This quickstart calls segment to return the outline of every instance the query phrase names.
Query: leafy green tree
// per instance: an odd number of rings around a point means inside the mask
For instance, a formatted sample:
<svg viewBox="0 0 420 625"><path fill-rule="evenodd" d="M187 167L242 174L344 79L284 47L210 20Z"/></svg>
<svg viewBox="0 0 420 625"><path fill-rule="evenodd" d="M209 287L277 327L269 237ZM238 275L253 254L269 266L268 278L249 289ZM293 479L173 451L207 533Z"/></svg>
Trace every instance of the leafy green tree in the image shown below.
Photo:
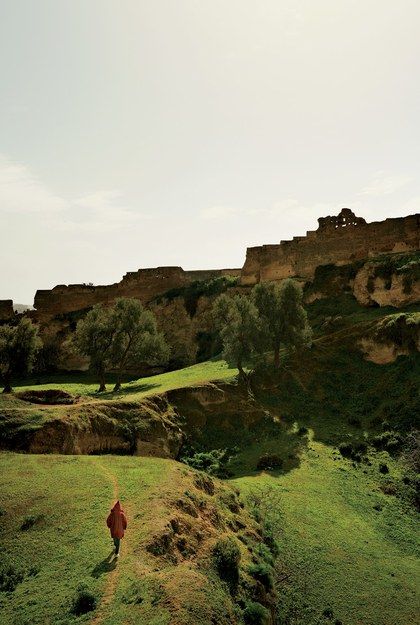
<svg viewBox="0 0 420 625"><path fill-rule="evenodd" d="M13 389L11 384L13 377L18 374L22 375L32 370L37 351L41 348L42 343L38 335L38 331L29 318L22 318L17 325L5 325L0 327L0 370L4 384L3 393L11 393Z"/></svg>
<svg viewBox="0 0 420 625"><path fill-rule="evenodd" d="M280 364L280 349L282 345L288 349L301 347L310 341L311 331L308 321L307 314L302 303L302 290L299 284L290 278L281 283L273 282L260 282L253 288L252 299L257 309L261 324L261 330L267 347L274 352L274 362L277 369Z"/></svg>
<svg viewBox="0 0 420 625"><path fill-rule="evenodd" d="M113 323L111 309L99 304L94 306L92 310L87 313L86 317L78 322L73 340L76 350L82 355L90 358L90 367L94 373L98 376L99 386L98 392L106 391L106 385L105 381L106 373L111 364L111 351L114 338L117 330Z"/></svg>
<svg viewBox="0 0 420 625"><path fill-rule="evenodd" d="M116 329L111 348L111 362L116 371L116 380L114 391L118 391L121 386L121 375L125 369L142 363L155 364L162 364L167 362L169 357L169 348L162 332L158 331L156 320L152 312L145 309L137 299L119 298L112 309L112 322Z"/></svg>
<svg viewBox="0 0 420 625"><path fill-rule="evenodd" d="M144 309L138 300L126 298L119 298L112 307L105 308L101 305L96 306L78 323L75 335L75 345L80 353L90 358L90 365L93 371L98 375L99 383L99 392L106 390L106 373L111 369L116 370L116 382L113 391L118 391L121 387L121 375L128 368L137 366L142 363L155 364L168 362L169 349L162 333L158 331L154 314Z"/></svg>
<svg viewBox="0 0 420 625"><path fill-rule="evenodd" d="M244 368L257 354L259 350L260 335L258 313L257 309L249 297L238 295L232 297L222 294L215 302L213 308L213 316L216 326L219 331L223 346L223 354L226 360L238 368L240 380L247 381L248 377Z"/></svg>

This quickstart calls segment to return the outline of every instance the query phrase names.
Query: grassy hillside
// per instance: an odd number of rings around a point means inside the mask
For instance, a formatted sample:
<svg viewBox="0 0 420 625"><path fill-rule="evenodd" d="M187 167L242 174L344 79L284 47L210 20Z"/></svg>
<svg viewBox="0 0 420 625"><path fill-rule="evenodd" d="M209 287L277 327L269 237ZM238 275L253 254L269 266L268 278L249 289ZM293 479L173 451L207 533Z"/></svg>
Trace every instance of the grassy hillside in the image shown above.
<svg viewBox="0 0 420 625"><path fill-rule="evenodd" d="M239 518L223 503L223 494L211 496L196 486L193 472L176 462L164 459L103 456L85 457L20 455L1 454L1 541L4 546L3 565L10 563L25 575L12 593L0 592L3 624L7 625L95 623L115 624L120 623L234 623L236 618L229 594L209 566L210 545L232 525L226 521ZM251 457L249 470L233 480L245 499L249 498L270 519L281 550L277 566L280 622L308 625L341 621L345 625L414 625L416 621L416 587L420 579L415 511L403 496L403 467L384 452L368 458L370 462L355 466L330 446L311 440L311 432L307 446L302 449L298 466L289 471L265 472L255 471ZM103 521L117 492L128 512L129 526L118 564L110 560L111 544ZM175 517L188 525L176 549L158 557L147 551L147 544L164 545L160 538ZM72 615L72 604L82 583L99 601L95 611L81 616ZM185 511L194 498L201 500L197 518ZM251 531L240 530L245 516L236 527L236 535L252 536L252 522L245 517ZM391 472L385 476L379 473L380 462L386 462ZM209 521L215 509L220 519L216 528ZM203 504L211 514L203 514ZM322 616L332 612L334 619Z"/></svg>
<svg viewBox="0 0 420 625"><path fill-rule="evenodd" d="M147 396L165 392L172 389L181 388L203 383L212 380L230 380L237 376L237 370L228 366L224 360L217 359L196 364L183 369L126 382L118 393L111 393L114 382L112 374L109 375L109 392L97 394L98 382L88 373L80 373L76 374L62 373L43 375L25 380L20 380L13 384L15 391L24 391L33 389L42 390L59 388L74 395L93 397L100 397L100 399L114 399L118 396L135 400Z"/></svg>
<svg viewBox="0 0 420 625"><path fill-rule="evenodd" d="M247 572L252 558L256 559L261 528L239 505L236 493L229 487L199 474L176 462L162 459L123 457L28 456L0 453L1 479L0 497L2 558L0 566L0 605L2 625L30 625L35 624L74 625L78 623L156 625L234 624L247 596L255 590L256 582ZM239 585L233 598L217 572L211 552L221 537L233 541L241 557ZM120 560L113 559L109 532L104 523L110 507L118 496L121 500L128 516L128 530L123 540ZM84 611L83 599L94 602L94 610Z"/></svg>
<svg viewBox="0 0 420 625"><path fill-rule="evenodd" d="M299 459L299 466L290 471L273 474L254 472L234 480L243 493L248 492L265 510L275 528L280 547L280 556L278 566L280 623L292 623L296 625L315 625L319 623L340 622L346 625L407 625L416 623L420 574L417 513L404 498L405 485L402 481L402 467L385 453L370 455L368 462L359 466L341 457L337 450L311 439ZM382 461L390 468L390 473L385 476L378 471Z"/></svg>
<svg viewBox="0 0 420 625"><path fill-rule="evenodd" d="M221 360L204 363L181 370L128 383L121 393L95 396L96 384L83 375L76 379L62 376L19 384L17 390L59 388L83 398L74 406L37 406L13 397L0 398L0 424L20 435L22 428L37 428L43 420L56 420L82 428L86 423L98 421L98 432L112 421L117 428L136 425L138 435L142 430L142 403L156 417L177 420L194 452L235 445L239 446L229 464L230 486L215 479L210 490L196 472L173 460L126 456L46 456L0 453L0 539L5 551L0 568L0 607L5 625L53 624L72 625L79 623L178 625L267 625L265 608L250 608L250 600L273 606L271 583L275 579L277 625L415 625L419 602L420 566L417 527L418 479L400 457L401 442L420 414L418 353L400 357L386 366L367 362L355 347L356 340L384 316L384 311L341 306L342 317L324 328L326 306L334 317L334 301L314 303L310 311L316 334L313 349L295 359L284 359L280 373L267 367L254 378L254 399L244 398L234 385L202 385L211 380L232 380L237 372ZM233 538L239 546L241 561L239 590L234 590L217 572L212 554L213 546L223 537ZM118 495L127 508L129 528L118 564L110 560L110 543L104 521L110 505ZM71 608L76 597L85 591L97 602L94 611L77 616ZM262 521L267 535L276 538L280 552L276 562L261 541ZM153 395L178 388L186 390L171 395L179 410ZM277 468L263 470L257 465L270 456ZM242 508L230 485L240 490Z"/></svg>

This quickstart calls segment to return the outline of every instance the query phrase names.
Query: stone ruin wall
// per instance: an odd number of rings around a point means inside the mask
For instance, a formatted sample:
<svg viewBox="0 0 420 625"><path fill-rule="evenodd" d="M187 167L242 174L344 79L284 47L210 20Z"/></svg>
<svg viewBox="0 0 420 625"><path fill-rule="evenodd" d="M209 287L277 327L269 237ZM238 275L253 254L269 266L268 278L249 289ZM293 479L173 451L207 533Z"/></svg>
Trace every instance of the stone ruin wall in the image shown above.
<svg viewBox="0 0 420 625"><path fill-rule="evenodd" d="M232 275L240 276L240 269L205 270L201 271L185 271L180 267L157 267L159 268L141 269L135 272L128 272L119 283L104 286L82 285L58 285L50 290L37 290L34 302L35 310L32 315L34 319L41 320L92 307L97 303L110 304L118 297L129 297L139 299L142 303L147 304L170 289L183 287L195 280L209 279L217 276Z"/></svg>
<svg viewBox="0 0 420 625"><path fill-rule="evenodd" d="M350 209L343 209L338 216L318 219L319 225L318 230L307 232L306 236L295 237L290 241L283 241L279 244L248 248L245 263L241 273L241 286L252 286L260 281L284 279L288 277L296 277L305 280L313 279L317 266L331 264L342 265L377 256L384 253L410 252L419 250L420 215L414 215L402 218L393 218L380 222L367 223L363 218L356 217Z"/></svg>
<svg viewBox="0 0 420 625"><path fill-rule="evenodd" d="M7 299L9 300L0 300L0 321L7 321L11 319L15 316L13 305L13 300Z"/></svg>

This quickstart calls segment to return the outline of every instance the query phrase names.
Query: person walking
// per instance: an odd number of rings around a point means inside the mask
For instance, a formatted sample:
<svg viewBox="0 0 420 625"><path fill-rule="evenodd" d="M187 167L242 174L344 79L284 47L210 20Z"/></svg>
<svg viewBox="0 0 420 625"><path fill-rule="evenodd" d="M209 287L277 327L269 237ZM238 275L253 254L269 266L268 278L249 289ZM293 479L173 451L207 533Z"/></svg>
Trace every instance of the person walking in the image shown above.
<svg viewBox="0 0 420 625"><path fill-rule="evenodd" d="M119 499L113 507L108 517L106 522L107 526L110 530L111 536L114 542L115 548L115 556L118 557L120 548L120 541L123 537L125 531L127 527L127 521L126 516L123 510L119 501Z"/></svg>

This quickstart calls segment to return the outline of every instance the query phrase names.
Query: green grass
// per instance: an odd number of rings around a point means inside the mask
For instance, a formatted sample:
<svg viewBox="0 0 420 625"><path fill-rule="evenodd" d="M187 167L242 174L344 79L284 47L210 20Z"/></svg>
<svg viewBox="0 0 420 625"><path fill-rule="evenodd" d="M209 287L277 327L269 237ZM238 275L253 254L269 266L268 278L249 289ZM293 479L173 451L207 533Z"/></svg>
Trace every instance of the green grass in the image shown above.
<svg viewBox="0 0 420 625"><path fill-rule="evenodd" d="M15 391L54 389L58 388L74 395L96 397L103 399L115 399L121 397L125 399L139 399L147 396L165 392L177 388L181 388L216 380L233 380L237 374L237 369L229 367L225 361L220 359L199 363L183 369L130 381L123 384L121 391L114 393L110 390L103 393L97 394L98 383L89 373L73 374L53 374L46 376L39 376L35 384L33 379L18 381L12 385ZM112 390L113 382L113 376L109 375L108 387Z"/></svg>
<svg viewBox="0 0 420 625"><path fill-rule="evenodd" d="M299 466L287 472L273 474L255 473L235 479L235 484L245 493L258 493L266 507L280 545L279 574L283 582L280 588L279 607L283 622L305 625L328 621L321 618L323 611L331 608L335 618L347 625L407 625L416 623L418 606L416 592L420 581L419 548L415 511L404 505L397 497L383 494L379 486L387 479L378 472L379 459L385 460L391 468L391 476L397 483L401 483L401 467L386 454L376 455L371 466L362 464L356 468L331 447L320 442L310 441L300 456ZM379 505L383 510L375 511L374 505Z"/></svg>
<svg viewBox="0 0 420 625"><path fill-rule="evenodd" d="M256 393L258 401L277 418L279 427L250 438L229 467L236 473L233 482L246 497L256 497L273 526L281 551L277 562L280 624L317 625L340 621L345 625L415 625L418 605L416 590L420 582L419 549L416 513L402 479L406 470L399 459L371 449L365 463L356 463L343 459L336 449L340 442L365 440L381 431L384 423L403 431L414 423L418 408L419 355L398 358L396 362L382 367L366 361L350 346L356 339L347 331L317 341L312 350L295 362L286 362L275 383ZM91 615L74 618L69 611L79 581L85 581L99 600L106 594L112 572L104 562L110 547L103 521L113 496L113 479L119 482L121 499L128 504L131 530L112 597L102 616L104 625L143 624L161 625L208 622L227 598L209 576L203 592L200 572L187 563L152 562L144 550L144 543L153 528L165 526L169 518L168 501L192 488L190 470L173 461L150 458L116 457L29 456L5 453L0 455L0 530L4 559L24 572L24 579L11 594L0 593L0 607L5 625L53 624L66 625L91 622ZM129 382L119 394L106 393L99 398L137 399L179 387L193 386L212 380L231 380L237 373L220 360L203 363L182 370ZM96 396L96 385L82 376L74 380L60 376L40 385L22 383L16 390L58 387L76 395ZM278 454L284 461L283 470L262 473L255 468L262 453ZM354 323L374 320L385 312L370 308L365 317L358 309L348 314ZM178 598L177 621L168 608L169 596ZM214 447L215 432L203 431L203 441ZM37 519L27 531L19 529L29 514ZM36 428L41 408L33 407L33 424ZM382 476L379 463L387 463L391 473ZM24 402L4 397L0 401L15 406ZM309 435L297 433L300 426L308 427ZM41 410L51 415L59 408L49 407ZM392 485L391 494L385 494L387 485ZM222 611L215 622L223 623Z"/></svg>
<svg viewBox="0 0 420 625"><path fill-rule="evenodd" d="M0 454L1 476L0 506L4 513L1 518L2 562L8 562L25 572L24 580L11 594L0 593L1 601L2 623L17 625L41 623L61 624L89 622L91 615L74 618L69 611L79 582L85 582L99 599L104 590L107 574L106 559L110 552L111 544L104 522L113 498L113 484L107 472L113 472L121 482L120 496L123 502L130 501L133 508L130 512L150 517L150 500L159 488L165 488L171 469L170 463L162 459L146 459L119 457L32 456L12 454ZM26 531L19 529L27 515L40 515L42 520ZM121 577L129 575L133 562L129 558L121 561ZM141 541L144 530L141 521L135 520L136 539ZM153 509L158 517L159 507L154 505ZM29 574L31 567L35 567L36 574Z"/></svg>
<svg viewBox="0 0 420 625"><path fill-rule="evenodd" d="M0 569L12 567L23 574L14 589L0 592L1 625L76 625L82 623L110 625L162 625L231 624L234 606L227 588L215 571L211 555L214 544L223 536L231 536L241 551L244 570L249 566L252 553L235 538L227 522L237 518L252 536L256 536L257 523L238 505L234 515L227 506L237 499L231 488L213 480L214 492L204 490L202 477L179 462L157 458L94 456L31 455L0 453L0 540L2 547ZM119 561L112 560L112 543L105 522L110 507L117 497L116 487L127 515L128 526ZM96 610L77 617L72 613L72 605L80 584L84 585L97 600ZM159 548L152 553L147 547L151 542ZM160 542L160 536L168 537L169 544Z"/></svg>

